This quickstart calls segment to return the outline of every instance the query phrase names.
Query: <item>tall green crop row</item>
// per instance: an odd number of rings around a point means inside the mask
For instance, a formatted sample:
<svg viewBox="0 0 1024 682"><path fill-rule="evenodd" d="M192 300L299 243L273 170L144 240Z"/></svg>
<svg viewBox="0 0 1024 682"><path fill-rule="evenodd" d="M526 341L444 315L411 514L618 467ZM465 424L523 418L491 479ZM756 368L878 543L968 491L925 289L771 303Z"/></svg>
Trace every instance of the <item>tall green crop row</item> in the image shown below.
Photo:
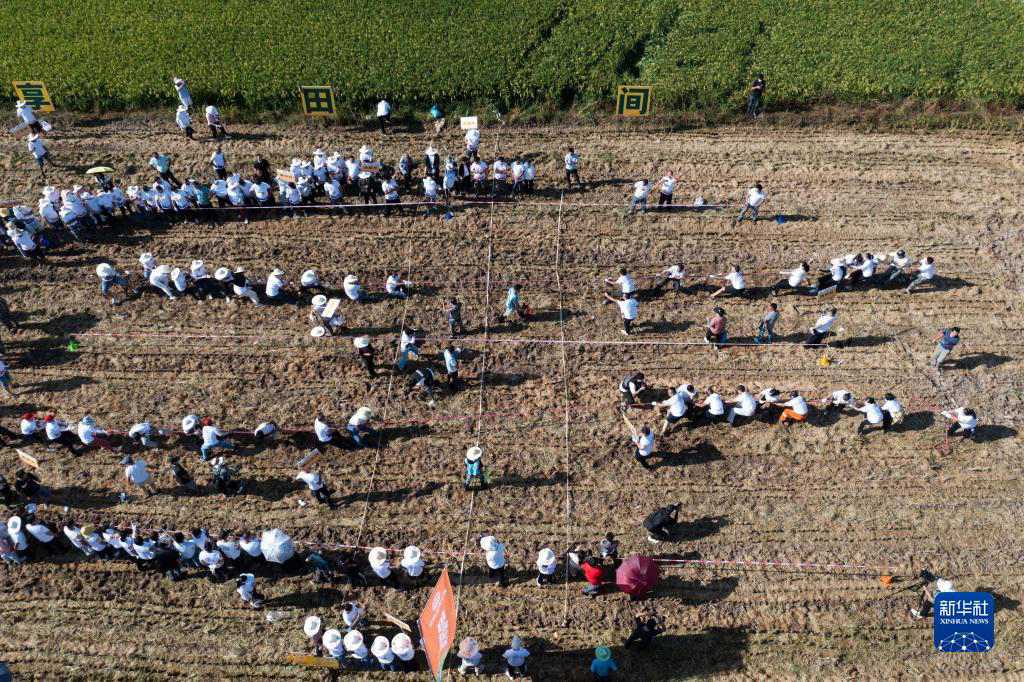
<svg viewBox="0 0 1024 682"><path fill-rule="evenodd" d="M849 101L904 97L978 99L1024 103L1024 3L1016 0L498 0L441 3L424 0L340 2L333 0L178 0L172 3L142 3L132 0L35 0L0 3L6 50L0 53L0 90L9 94L11 79L44 79L61 109L121 108L165 106L174 102L171 76L188 78L196 99L258 110L296 110L298 85L332 83L342 110L365 112L380 97L425 110L430 104L493 102L503 107L539 103L567 106L593 100L610 104L616 84L641 81L655 85L658 109L739 106L753 73L763 70L769 78L769 102L780 105L838 99Z"/></svg>

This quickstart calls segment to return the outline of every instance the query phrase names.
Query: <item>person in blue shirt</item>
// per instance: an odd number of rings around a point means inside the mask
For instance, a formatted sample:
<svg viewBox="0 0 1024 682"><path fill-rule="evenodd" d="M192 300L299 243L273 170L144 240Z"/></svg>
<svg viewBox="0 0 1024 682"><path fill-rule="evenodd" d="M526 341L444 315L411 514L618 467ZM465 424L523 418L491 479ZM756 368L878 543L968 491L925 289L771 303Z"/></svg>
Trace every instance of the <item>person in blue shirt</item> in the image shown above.
<svg viewBox="0 0 1024 682"><path fill-rule="evenodd" d="M595 658L592 662L590 668L595 680L606 680L610 678L613 673L618 671L618 667L611 657L611 652L609 648L604 646L600 646L595 649Z"/></svg>
<svg viewBox="0 0 1024 682"><path fill-rule="evenodd" d="M517 317L520 322L525 318L521 310L520 295L520 285L514 284L509 289L505 301L502 316L503 321L508 322L512 321L513 316Z"/></svg>
<svg viewBox="0 0 1024 682"><path fill-rule="evenodd" d="M960 329L957 327L950 328L941 330L936 339L938 343L930 362L931 366L940 371L943 363L952 350L960 343Z"/></svg>
<svg viewBox="0 0 1024 682"><path fill-rule="evenodd" d="M467 490L471 488L473 481L477 481L480 489L484 489L487 485L482 462L482 449L476 445L468 449L464 462L465 466L465 471L464 486Z"/></svg>

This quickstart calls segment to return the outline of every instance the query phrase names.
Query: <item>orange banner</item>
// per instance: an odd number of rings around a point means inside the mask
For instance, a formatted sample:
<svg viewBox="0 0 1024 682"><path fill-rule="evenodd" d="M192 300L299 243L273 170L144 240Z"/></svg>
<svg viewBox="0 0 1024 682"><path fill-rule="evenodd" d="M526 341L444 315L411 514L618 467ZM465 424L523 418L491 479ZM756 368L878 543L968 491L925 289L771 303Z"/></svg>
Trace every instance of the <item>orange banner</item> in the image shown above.
<svg viewBox="0 0 1024 682"><path fill-rule="evenodd" d="M440 682L444 661L455 639L456 625L456 611L454 594L447 570L444 569L437 583L430 593L426 604L419 617L419 628L428 662L435 679Z"/></svg>

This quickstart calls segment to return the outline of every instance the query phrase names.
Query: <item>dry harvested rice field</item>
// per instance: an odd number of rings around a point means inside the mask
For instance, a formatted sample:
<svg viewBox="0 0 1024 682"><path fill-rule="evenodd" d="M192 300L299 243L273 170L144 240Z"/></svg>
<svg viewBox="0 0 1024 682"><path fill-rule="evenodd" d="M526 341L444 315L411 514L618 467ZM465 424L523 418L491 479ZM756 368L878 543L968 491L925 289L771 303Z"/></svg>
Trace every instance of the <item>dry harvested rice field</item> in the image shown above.
<svg viewBox="0 0 1024 682"><path fill-rule="evenodd" d="M359 405L370 404L386 424L383 447L325 456L323 472L345 501L339 510L297 504L307 494L291 481L301 451L286 445L233 457L251 483L248 495L176 497L165 473L158 480L159 496L117 504L121 473L117 455L100 451L78 458L41 450L42 472L56 493L47 518L69 504L79 516L163 528L284 528L302 542L421 547L431 552L431 577L446 565L459 589L459 634L479 637L493 670L512 633L521 633L532 650L532 680L583 680L595 644L612 643L625 680L673 680L707 676L786 679L985 678L1024 671L1021 628L1021 382L1020 195L1024 159L1018 139L981 133L869 134L843 130L730 128L675 133L555 126L484 130L482 151L530 154L538 163L540 195L529 205L463 208L451 219L341 215L202 224L138 222L107 232L94 243L63 247L38 267L8 254L1 263L0 290L27 329L3 342L20 395L0 405L8 429L26 409L49 410L74 421L87 411L111 429L145 418L170 427L195 410L233 428L272 418L284 427L309 428L316 408L341 422ZM193 578L177 583L123 564L66 559L0 569L0 655L20 679L317 678L316 673L283 664L284 653L304 648L300 617L314 613L338 623L345 587L317 590L306 576L259 583L271 606L290 615L275 624L242 607L231 585ZM458 295L468 327L465 389L430 406L403 396L404 378L385 373L369 382L354 360L348 339L312 339L305 309L143 298L113 309L100 298L94 268L103 259L133 270L146 249L168 264L240 265L261 279L276 265L293 277L311 266L335 286L351 271L380 291L386 270L403 269L426 289L406 302L384 301L344 309L353 327L372 335L385 358L403 325L443 335L442 299ZM602 280L622 264L643 275L681 258L693 273L721 272L738 261L754 285L774 282L777 270L853 251L887 252L899 247L937 259L940 282L908 296L896 289L843 292L827 300L840 309L838 344L824 351L782 344L714 349L697 343L711 307L706 287L641 302L640 334L624 339L615 307L600 304ZM637 367L662 388L685 381L729 391L738 383L821 395L845 387L859 396L895 392L910 413L898 432L857 437L855 417L824 418L788 429L757 423L681 430L659 442L659 466L649 473L633 462L616 408L616 382ZM649 552L639 521L656 506L679 501L685 530L679 542L656 549L711 561L670 567L649 605L665 616L669 631L646 658L620 649L637 605L620 594L588 600L575 582L539 588L532 580L537 549L592 545L608 530L620 535L625 553ZM96 161L127 170L128 185L146 179L146 160L155 148L174 154L177 176L209 177L210 142L187 142L139 117L123 123L65 123L49 142L65 186ZM959 588L993 590L999 598L996 651L983 655L942 655L932 651L930 622L908 619L917 590L900 591L923 568L953 579ZM419 159L427 134L269 126L239 126L225 148L229 165L246 169L257 151L277 165L320 148L350 150L369 140L386 160L407 150ZM770 196L764 215L790 218L732 225L733 209L626 216L623 207L631 181L669 168L682 178L677 196L736 204L749 182L761 180ZM19 142L9 141L0 160L3 195L34 200L42 186ZM379 631L382 611L413 621L429 588L402 592L376 587L360 592ZM477 540L490 532L506 542L517 578L507 590L488 582ZM972 404L981 416L978 442L946 444L940 409ZM783 341L801 338L825 300L779 298ZM484 447L494 488L474 495L460 487L462 453L477 441ZM519 281L536 316L524 329L510 329L496 318L506 287ZM734 340L749 342L767 297L725 301ZM580 151L587 191L570 193L559 210L560 157L569 142ZM927 366L938 327L960 325L965 340L941 376ZM443 154L461 147L457 130L435 139ZM17 460L7 448L0 471L11 477ZM205 481L205 467L188 451L188 467ZM796 562L860 567L796 568ZM425 357L436 363L437 342L428 342ZM886 589L879 572L903 578Z"/></svg>

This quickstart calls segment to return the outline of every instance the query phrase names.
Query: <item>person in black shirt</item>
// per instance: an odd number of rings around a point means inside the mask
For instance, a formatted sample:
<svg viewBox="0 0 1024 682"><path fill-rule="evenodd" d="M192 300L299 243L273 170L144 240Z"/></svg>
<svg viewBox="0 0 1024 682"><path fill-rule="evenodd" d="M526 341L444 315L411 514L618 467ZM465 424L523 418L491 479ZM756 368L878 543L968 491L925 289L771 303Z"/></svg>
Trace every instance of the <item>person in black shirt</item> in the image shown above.
<svg viewBox="0 0 1024 682"><path fill-rule="evenodd" d="M15 478L15 489L26 499L31 500L37 497L43 490L38 476L33 473L23 469L19 469L16 473Z"/></svg>
<svg viewBox="0 0 1024 682"><path fill-rule="evenodd" d="M254 179L255 183L265 182L269 185L273 186L272 177L270 171L270 163L258 153L256 159L253 163Z"/></svg>
<svg viewBox="0 0 1024 682"><path fill-rule="evenodd" d="M648 648L651 643L656 636L664 632L664 628L659 623L657 619L653 616L645 619L638 615L635 618L635 623L634 630L624 642L624 647L629 648L635 644L641 650Z"/></svg>
<svg viewBox="0 0 1024 682"><path fill-rule="evenodd" d="M363 365L368 375L371 379L376 377L376 373L375 360L376 350L371 343L369 337L365 336L355 337L353 341L355 348L357 357Z"/></svg>
<svg viewBox="0 0 1024 682"><path fill-rule="evenodd" d="M752 118L756 118L760 111L766 84L763 74L758 74L751 87L747 105L747 115Z"/></svg>
<svg viewBox="0 0 1024 682"><path fill-rule="evenodd" d="M172 456L168 458L169 468L174 479L178 485L186 489L188 492L193 493L197 491L197 485L193 477L181 464L179 456Z"/></svg>
<svg viewBox="0 0 1024 682"><path fill-rule="evenodd" d="M4 476L0 475L0 503L8 507L12 507L16 505L18 501L18 497L17 493Z"/></svg>
<svg viewBox="0 0 1024 682"><path fill-rule="evenodd" d="M672 532L678 521L678 512L681 505L677 503L666 507L660 508L652 513L644 520L643 525L648 532L648 540L653 543L670 540L672 539Z"/></svg>

